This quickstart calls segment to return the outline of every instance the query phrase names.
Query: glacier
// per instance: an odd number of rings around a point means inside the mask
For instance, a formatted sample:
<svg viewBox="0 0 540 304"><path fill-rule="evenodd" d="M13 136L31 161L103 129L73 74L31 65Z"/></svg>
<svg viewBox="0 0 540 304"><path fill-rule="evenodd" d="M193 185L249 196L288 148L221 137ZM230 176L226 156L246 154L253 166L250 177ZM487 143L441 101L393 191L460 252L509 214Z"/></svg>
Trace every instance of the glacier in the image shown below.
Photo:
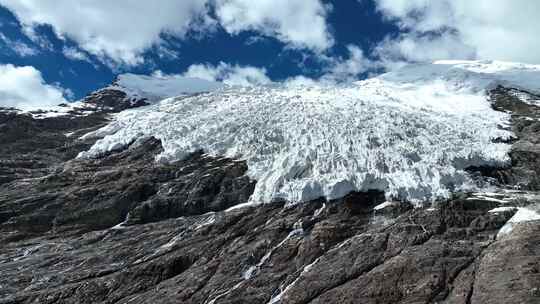
<svg viewBox="0 0 540 304"><path fill-rule="evenodd" d="M513 134L508 130L510 114L492 110L486 91L500 84L535 91L540 88L540 66L494 61L439 61L431 64L415 64L365 80L347 84L316 84L311 86L280 84L252 87L221 86L205 93L169 97L149 106L123 111L108 125L88 135L101 138L89 150L79 154L79 158L91 158L126 146L142 138L153 136L161 140L164 150L155 160L159 162L170 162L182 159L194 151L201 150L210 155L248 161L248 176L258 182L249 203L256 204L284 200L288 202L303 202L322 197L330 200L342 197L353 191L382 190L389 200L403 200L418 203L448 198L453 191L476 189L465 169L470 166L508 166L510 145L494 139L509 139Z"/></svg>

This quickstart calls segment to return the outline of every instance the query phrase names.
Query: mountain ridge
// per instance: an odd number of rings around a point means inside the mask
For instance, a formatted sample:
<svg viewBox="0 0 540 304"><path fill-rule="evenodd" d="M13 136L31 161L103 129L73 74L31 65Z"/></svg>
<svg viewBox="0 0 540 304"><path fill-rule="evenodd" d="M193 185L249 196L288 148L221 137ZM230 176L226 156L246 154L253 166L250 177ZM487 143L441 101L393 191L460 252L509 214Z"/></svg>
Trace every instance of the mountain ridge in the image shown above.
<svg viewBox="0 0 540 304"><path fill-rule="evenodd" d="M0 181L0 279L0 303L394 303L536 303L539 297L540 223L535 214L540 202L539 124L540 108L536 103L538 95L522 88L504 87L496 83L483 95L488 105L508 120L501 131L513 137L491 138L499 144L508 146L509 162L502 166L480 166L464 168L471 179L483 187L481 192L455 191L446 199L414 205L404 200L389 201L381 190L353 191L335 199L315 198L303 203L293 203L283 200L254 205L247 204L259 181L247 175L250 164L247 160L210 154L202 148L167 162L154 161L168 148L163 140L152 136L140 136L98 155L76 159L77 154L93 147L99 137L87 135L114 122L118 115L149 109L159 104L124 110L105 108L86 115L64 115L40 118L11 111L0 112L1 144ZM113 93L106 100L123 104L125 96ZM217 93L204 93L182 99L192 101ZM99 105L100 93L88 97Z"/></svg>

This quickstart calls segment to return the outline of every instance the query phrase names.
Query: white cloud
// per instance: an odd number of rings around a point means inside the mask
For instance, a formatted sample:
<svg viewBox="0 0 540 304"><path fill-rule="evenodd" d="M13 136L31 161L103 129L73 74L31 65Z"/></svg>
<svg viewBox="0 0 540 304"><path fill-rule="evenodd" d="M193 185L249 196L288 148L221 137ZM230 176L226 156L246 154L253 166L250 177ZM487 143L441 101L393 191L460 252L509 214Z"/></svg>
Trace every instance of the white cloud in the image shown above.
<svg viewBox="0 0 540 304"><path fill-rule="evenodd" d="M157 55L162 59L172 60L177 59L179 58L179 54L174 50L164 45L159 45L158 47L157 45L156 51Z"/></svg>
<svg viewBox="0 0 540 304"><path fill-rule="evenodd" d="M62 52L66 58L77 61L84 61L91 62L91 61L87 55L87 54L74 47L63 47Z"/></svg>
<svg viewBox="0 0 540 304"><path fill-rule="evenodd" d="M363 73L375 66L374 62L364 56L362 49L355 45L347 45L348 54L348 58L329 58L329 67L327 68L327 72L322 78L323 81L329 81L338 82L359 80L358 79L359 74Z"/></svg>
<svg viewBox="0 0 540 304"><path fill-rule="evenodd" d="M23 42L19 41L13 40L4 35L5 34L0 33L0 41L3 45L3 48L5 48L21 57L34 56L38 54L39 52L37 49L30 46Z"/></svg>
<svg viewBox="0 0 540 304"><path fill-rule="evenodd" d="M378 63L374 62L367 58L359 47L354 45L347 45L348 54L344 57L331 57L321 54L319 58L325 66L323 75L315 79L301 75L290 77L280 82L288 86L310 86L318 84L326 84L340 82L348 82L358 80L359 74L366 72L370 69L376 67ZM198 78L213 81L217 81L232 85L248 86L275 83L267 75L266 68L259 68L251 66L239 66L221 62L217 65L205 64L195 64L190 66L181 76L186 77Z"/></svg>
<svg viewBox="0 0 540 304"><path fill-rule="evenodd" d="M290 77L283 82L287 86L293 87L298 86L312 86L317 85L318 82L319 81L308 77L300 75L298 76Z"/></svg>
<svg viewBox="0 0 540 304"><path fill-rule="evenodd" d="M386 48L383 52L387 54L401 51L404 58L410 60L431 60L447 58L460 59L471 55L479 59L490 59L514 61L533 63L540 63L540 40L536 39L540 25L540 2L527 0L502 0L494 2L490 0L443 0L439 1L421 0L376 0L378 8L387 18L397 21L406 35L397 38L392 41L386 39L379 49ZM426 38L426 34L432 36L435 32L436 37Z"/></svg>
<svg viewBox="0 0 540 304"><path fill-rule="evenodd" d="M251 30L260 32L265 35L274 37L296 48L308 48L317 51L321 51L326 49L333 45L333 39L329 32L326 21L326 17L330 9L329 5L325 5L319 0L217 0L216 5L216 14L219 21L226 31L232 34L237 34L243 31Z"/></svg>
<svg viewBox="0 0 540 304"><path fill-rule="evenodd" d="M267 77L265 68L260 68L249 66L245 66L233 65L221 62L218 65L198 64L191 65L182 76L203 79L211 81L217 81L225 83L225 84L245 86L263 84L267 84L273 82Z"/></svg>
<svg viewBox="0 0 540 304"><path fill-rule="evenodd" d="M141 55L146 49L161 42L160 34L165 33L180 37L184 37L188 31L198 29L194 23L208 25L206 11L206 0L163 0L158 2L133 0L98 1L90 0L75 1L67 0L46 1L36 0L0 0L0 4L11 10L23 25L25 32L31 34L34 27L41 24L50 24L59 37L67 37L77 42L82 49L103 59L111 58L117 64L137 65L143 62Z"/></svg>
<svg viewBox="0 0 540 304"><path fill-rule="evenodd" d="M290 77L280 82L288 86L309 86L319 84L326 84L340 82L348 82L358 80L359 74L369 71L371 68L378 67L378 63L372 61L366 57L361 49L355 45L347 45L348 54L344 57L331 57L321 54L319 58L325 66L323 75L317 78L310 78L302 75ZM190 66L181 76L222 82L226 84L245 86L275 83L267 75L266 69L249 66L232 65L232 64L221 62L217 65L205 64L195 64ZM162 74L158 71L157 76Z"/></svg>
<svg viewBox="0 0 540 304"><path fill-rule="evenodd" d="M440 36L434 36L430 35L422 36L417 33L405 33L396 39L386 39L376 46L374 53L378 55L383 66L390 70L400 67L410 61L417 62L430 62L435 60L454 59L475 59L476 53L474 48L463 43L461 39L453 34L447 34Z"/></svg>
<svg viewBox="0 0 540 304"><path fill-rule="evenodd" d="M371 60L365 56L363 51L358 46L350 44L351 45L347 45L347 55L343 57L332 57L321 54L318 58L324 66L323 69L323 74L317 78L311 78L300 75L288 78L283 82L289 86L309 86L317 84L329 84L350 82L359 80L360 74L368 72L372 69L379 67L379 63Z"/></svg>
<svg viewBox="0 0 540 304"><path fill-rule="evenodd" d="M33 67L29 66L18 67L10 64L5 65L0 65L0 96L0 106L5 107L13 107L26 110L31 109L41 108L67 102L63 95L64 90L56 86L52 85L46 84L40 72Z"/></svg>
<svg viewBox="0 0 540 304"><path fill-rule="evenodd" d="M12 50L17 54L22 57L33 56L37 55L40 52L36 49L31 47L26 44L18 42L15 42L12 46Z"/></svg>
<svg viewBox="0 0 540 304"><path fill-rule="evenodd" d="M34 30L37 26L45 24L51 25L56 35L62 39L68 38L76 42L79 48L95 56L105 63L115 67L121 65L137 65L144 62L143 53L154 45L158 47L159 55L178 56L159 47L163 42L163 35L171 35L183 40L189 33L193 38L200 34L211 34L219 23L229 34L237 34L244 31L256 31L263 35L277 38L293 48L307 48L320 53L334 44L326 22L326 17L331 8L320 0L181 0L162 0L158 3L149 1L129 0L106 1L102 0L83 0L79 1L63 0L52 1L30 0L0 0L0 4L11 10L22 24L24 33L37 43L46 47L46 41ZM210 9L215 9L216 21L209 14ZM77 55L69 58L83 58ZM75 55L72 51L68 56Z"/></svg>

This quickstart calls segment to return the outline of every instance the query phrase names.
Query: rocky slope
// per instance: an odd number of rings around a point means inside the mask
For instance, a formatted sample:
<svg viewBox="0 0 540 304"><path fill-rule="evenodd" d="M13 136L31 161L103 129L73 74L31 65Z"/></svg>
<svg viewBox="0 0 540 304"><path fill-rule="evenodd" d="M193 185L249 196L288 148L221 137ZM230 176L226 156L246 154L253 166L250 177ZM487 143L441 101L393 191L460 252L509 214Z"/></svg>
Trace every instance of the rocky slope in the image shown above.
<svg viewBox="0 0 540 304"><path fill-rule="evenodd" d="M92 159L73 159L78 152L87 150L96 139L81 140L79 136L106 124L109 111L122 109L99 110L87 116L76 115L38 119L8 111L0 112L0 176L0 303L538 303L540 299L540 220L513 222L522 207L539 205L540 107L526 101L540 98L528 92L499 86L490 93L493 109L512 112L512 129L517 138L512 139L511 167L472 167L468 169L479 183L498 185L497 193L456 193L448 200L416 208L405 202L385 202L384 193L377 191L357 192L329 202L321 199L299 204L282 202L244 207L257 183L246 175L247 163L233 159L212 157L199 150L183 160L165 164L154 162L155 157L163 151L162 142L152 137L140 138L127 146ZM124 100L125 96L112 95L106 106L114 105L114 97ZM98 93L85 100L91 103L100 98Z"/></svg>

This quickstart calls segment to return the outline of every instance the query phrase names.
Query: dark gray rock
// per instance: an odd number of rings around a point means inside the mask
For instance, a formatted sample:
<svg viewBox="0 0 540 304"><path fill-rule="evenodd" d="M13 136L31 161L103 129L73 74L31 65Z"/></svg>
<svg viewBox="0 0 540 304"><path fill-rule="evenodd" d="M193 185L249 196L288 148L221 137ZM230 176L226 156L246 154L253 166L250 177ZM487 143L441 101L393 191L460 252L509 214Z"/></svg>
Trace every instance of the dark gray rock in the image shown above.
<svg viewBox="0 0 540 304"><path fill-rule="evenodd" d="M58 167L55 172L40 178L17 180L4 185L1 189L0 202L0 214L5 214L0 229L13 232L30 233L77 231L83 232L108 228L121 223L127 218L126 225L150 222L185 215L198 215L213 211L220 211L241 203L245 203L253 191L254 183L244 174L247 168L244 162L236 162L225 158L217 159L209 157L200 152L183 161L165 165L158 165L154 161L155 156L162 151L160 142L152 137L143 141L135 143L125 150L92 160L71 160Z"/></svg>
<svg viewBox="0 0 540 304"><path fill-rule="evenodd" d="M470 169L480 171L483 175L492 177L498 180L502 185L509 184L523 190L540 190L540 107L527 103L522 99L540 100L540 96L535 95L526 91L499 86L490 92L490 98L494 109L511 113L512 126L511 129L517 137L512 142L512 149L510 153L512 163L509 168L472 168Z"/></svg>
<svg viewBox="0 0 540 304"><path fill-rule="evenodd" d="M11 111L0 111L0 185L18 179L33 178L47 175L56 166L75 157L79 152L88 149L94 141L83 141L77 139L80 135L105 125L107 118L105 113L98 112L87 116L79 117L69 116L38 119L34 119L30 114L21 114Z"/></svg>
<svg viewBox="0 0 540 304"><path fill-rule="evenodd" d="M149 104L146 99L138 99L130 97L123 91L118 89L110 88L105 88L92 93L82 101L90 105L92 105L103 111L107 111L118 112L126 109L148 105Z"/></svg>

